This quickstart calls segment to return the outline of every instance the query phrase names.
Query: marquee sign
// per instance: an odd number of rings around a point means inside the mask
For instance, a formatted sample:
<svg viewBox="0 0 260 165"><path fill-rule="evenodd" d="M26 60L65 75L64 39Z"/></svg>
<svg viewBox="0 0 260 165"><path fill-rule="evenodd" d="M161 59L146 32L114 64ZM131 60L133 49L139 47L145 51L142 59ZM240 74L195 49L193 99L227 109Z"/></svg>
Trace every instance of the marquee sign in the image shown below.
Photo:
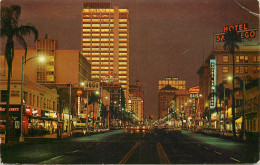
<svg viewBox="0 0 260 165"><path fill-rule="evenodd" d="M216 40L217 42L221 42L224 41L224 35L226 32L234 30L237 31L238 34L241 39L250 38L255 38L256 36L256 31L259 29L248 29L248 24L246 23L242 24L239 24L227 26L224 26L223 31L223 33L213 34L216 36Z"/></svg>

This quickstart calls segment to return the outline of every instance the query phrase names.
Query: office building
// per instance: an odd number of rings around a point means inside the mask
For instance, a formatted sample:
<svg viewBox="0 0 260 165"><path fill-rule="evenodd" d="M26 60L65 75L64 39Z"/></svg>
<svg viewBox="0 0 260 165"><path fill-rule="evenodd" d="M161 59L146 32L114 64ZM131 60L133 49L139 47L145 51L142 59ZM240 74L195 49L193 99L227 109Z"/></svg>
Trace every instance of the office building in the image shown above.
<svg viewBox="0 0 260 165"><path fill-rule="evenodd" d="M99 80L101 81L111 74L117 78L125 93L126 98L128 97L129 87L129 10L120 8L117 6L112 7L112 3L102 2L84 2L82 10L82 55L92 64L91 76L93 80Z"/></svg>

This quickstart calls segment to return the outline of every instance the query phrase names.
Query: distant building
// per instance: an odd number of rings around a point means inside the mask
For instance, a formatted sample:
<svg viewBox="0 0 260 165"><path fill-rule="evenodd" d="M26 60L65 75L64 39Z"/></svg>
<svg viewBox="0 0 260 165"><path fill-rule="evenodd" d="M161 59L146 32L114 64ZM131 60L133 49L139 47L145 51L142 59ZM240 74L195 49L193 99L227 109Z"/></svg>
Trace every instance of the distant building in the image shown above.
<svg viewBox="0 0 260 165"><path fill-rule="evenodd" d="M163 88L167 85L169 85L175 88L179 89L186 90L186 80L181 80L177 77L167 77L163 80L159 80L158 83L158 91Z"/></svg>
<svg viewBox="0 0 260 165"><path fill-rule="evenodd" d="M138 80L137 80L134 85L130 85L129 87L130 99L131 101L128 103L130 104L129 106L132 112L134 112L136 115L140 120L141 121L143 121L144 111L144 93L145 92L141 91L141 82Z"/></svg>
<svg viewBox="0 0 260 165"><path fill-rule="evenodd" d="M102 81L106 79L111 74L113 74L114 78L118 77L117 78L125 93L126 98L128 101L129 85L129 10L120 8L117 6L112 7L112 3L102 2L84 2L82 10L82 53L85 58L91 63L92 67L91 76L93 80L96 79Z"/></svg>

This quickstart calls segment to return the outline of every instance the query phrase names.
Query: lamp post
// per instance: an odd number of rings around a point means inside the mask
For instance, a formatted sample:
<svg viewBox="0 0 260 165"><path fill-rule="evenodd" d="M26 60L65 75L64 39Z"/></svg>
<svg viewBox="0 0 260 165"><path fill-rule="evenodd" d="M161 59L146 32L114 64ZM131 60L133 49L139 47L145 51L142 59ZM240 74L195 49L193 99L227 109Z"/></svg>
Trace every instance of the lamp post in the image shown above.
<svg viewBox="0 0 260 165"><path fill-rule="evenodd" d="M28 61L34 58L37 58L38 57L40 62L44 62L46 60L44 56L34 56L26 60L25 59L23 55L22 58L22 71L21 86L21 104L20 119L21 117L20 122L20 133L19 142L22 142L20 143L24 142L23 129L22 130L23 124L23 103L24 91L23 93L24 87L24 66L26 63Z"/></svg>

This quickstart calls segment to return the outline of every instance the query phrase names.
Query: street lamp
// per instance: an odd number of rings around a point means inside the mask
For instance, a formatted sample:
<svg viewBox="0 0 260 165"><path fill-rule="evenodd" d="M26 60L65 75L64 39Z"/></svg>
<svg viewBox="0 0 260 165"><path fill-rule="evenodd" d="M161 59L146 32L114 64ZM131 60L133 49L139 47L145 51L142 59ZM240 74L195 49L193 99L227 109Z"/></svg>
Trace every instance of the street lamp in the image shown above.
<svg viewBox="0 0 260 165"><path fill-rule="evenodd" d="M46 61L46 57L44 56L36 55L38 56L34 56L26 60L25 59L23 55L22 58L22 73L21 88L21 105L20 118L21 116L20 123L20 133L19 142L24 142L23 129L22 130L23 122L23 99L24 95L23 97L24 93L23 91L24 85L24 66L26 63L28 61L35 58L38 58L39 62L44 62Z"/></svg>

